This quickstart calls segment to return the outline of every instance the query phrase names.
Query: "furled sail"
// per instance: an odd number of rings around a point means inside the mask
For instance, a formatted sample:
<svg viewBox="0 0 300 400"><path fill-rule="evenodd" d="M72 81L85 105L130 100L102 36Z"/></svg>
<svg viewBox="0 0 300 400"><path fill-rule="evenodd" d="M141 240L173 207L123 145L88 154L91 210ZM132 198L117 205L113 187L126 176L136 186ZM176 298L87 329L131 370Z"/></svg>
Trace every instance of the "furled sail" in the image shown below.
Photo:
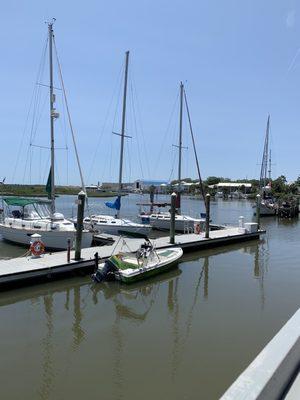
<svg viewBox="0 0 300 400"><path fill-rule="evenodd" d="M51 166L50 169L46 185L45 189L48 195L48 199L51 199L52 184L51 173Z"/></svg>
<svg viewBox="0 0 300 400"><path fill-rule="evenodd" d="M121 206L121 196L118 196L114 202L113 203L111 202L105 202L105 205L110 208L118 210L120 210Z"/></svg>

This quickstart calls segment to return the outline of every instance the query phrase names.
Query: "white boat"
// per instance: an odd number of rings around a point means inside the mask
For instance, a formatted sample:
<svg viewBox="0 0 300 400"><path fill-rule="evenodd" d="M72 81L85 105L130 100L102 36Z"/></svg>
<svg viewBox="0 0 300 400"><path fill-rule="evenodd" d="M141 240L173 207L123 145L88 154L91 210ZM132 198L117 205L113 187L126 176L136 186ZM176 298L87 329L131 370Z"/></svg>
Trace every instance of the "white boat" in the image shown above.
<svg viewBox="0 0 300 400"><path fill-rule="evenodd" d="M119 175L118 196L114 203L106 202L106 206L117 211L115 216L107 215L101 215L103 214L89 216L84 219L84 225L87 229L91 229L98 233L121 234L125 234L148 235L152 229L150 224L142 224L126 219L120 217L122 186L123 159L124 153L124 140L127 135L125 135L126 113L127 83L128 75L129 51L126 52L125 63L124 88L123 101L121 134L117 134L121 139L119 170Z"/></svg>
<svg viewBox="0 0 300 400"><path fill-rule="evenodd" d="M18 197L9 197L3 198L3 205L0 217L0 234L2 238L18 244L25 245L29 244L31 239L31 235L35 233L40 234L45 247L51 249L66 249L68 244L68 239L71 239L71 245L73 245L76 232L74 224L64 218L62 214L56 212L55 201L55 181L54 158L55 154L54 141L54 122L59 116L55 108L55 97L53 83L53 79L52 48L54 39L53 28L53 22L48 23L48 34L50 82L49 81L50 111L50 135L51 165L46 188L47 193L50 200L31 199ZM92 241L92 234L87 231L82 231L82 247L87 247L91 245ZM64 87L61 76L64 98L66 103ZM80 169L81 178L83 177ZM68 115L70 122L70 115Z"/></svg>
<svg viewBox="0 0 300 400"><path fill-rule="evenodd" d="M113 278L125 283L132 283L142 279L145 279L167 271L171 268L178 265L178 261L183 254L183 250L179 247L172 247L164 249L155 250L150 242L145 242L136 253L123 253L111 256L110 258L103 263L99 264L98 269L92 277L95 282L101 282L104 280Z"/></svg>
<svg viewBox="0 0 300 400"><path fill-rule="evenodd" d="M237 189L236 191L232 192L228 195L228 199L241 199L242 197L241 191L240 193Z"/></svg>
<svg viewBox="0 0 300 400"><path fill-rule="evenodd" d="M276 213L276 206L272 199L268 200L267 198L266 200L262 200L260 206L260 215L263 216L275 215Z"/></svg>
<svg viewBox="0 0 300 400"><path fill-rule="evenodd" d="M179 214L175 214L175 230L179 232L194 232L195 227L197 224L200 226L200 230L205 230L205 224L206 220L203 218L195 218L185 215ZM140 214L139 216L144 223L149 223L154 229L165 230L169 230L170 226L171 216L169 212L158 212L160 213L144 214Z"/></svg>
<svg viewBox="0 0 300 400"><path fill-rule="evenodd" d="M67 249L68 245L68 238L72 248L75 240L76 231L73 223L65 219L63 215L55 212L52 216L48 205L52 204L47 200L13 197L6 197L2 199L4 204L4 209L0 216L0 233L3 239L23 245L29 245L31 240L31 235L37 233L41 235L41 239L46 248L58 250ZM90 247L92 240L92 233L87 231L83 231L82 236L82 247Z"/></svg>
<svg viewBox="0 0 300 400"><path fill-rule="evenodd" d="M122 218L117 218L113 216L107 215L92 215L84 219L84 227L87 229L92 229L96 233L106 233L114 235L120 235L128 233L132 235L148 235L151 229L151 226L138 223L132 221L128 219Z"/></svg>

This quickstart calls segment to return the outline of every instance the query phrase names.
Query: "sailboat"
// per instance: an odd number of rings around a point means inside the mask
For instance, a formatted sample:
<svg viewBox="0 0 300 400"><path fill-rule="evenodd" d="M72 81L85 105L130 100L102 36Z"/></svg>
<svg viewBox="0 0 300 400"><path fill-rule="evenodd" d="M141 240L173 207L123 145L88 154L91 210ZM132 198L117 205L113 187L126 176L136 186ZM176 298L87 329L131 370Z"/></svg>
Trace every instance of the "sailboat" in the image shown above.
<svg viewBox="0 0 300 400"><path fill-rule="evenodd" d="M190 118L183 84L181 81L180 86L180 101L179 124L179 144L174 146L178 148L178 176L176 205L175 226L175 230L179 232L189 232L194 231L195 226L198 226L198 229L203 230L205 229L205 218L194 218L188 215L181 213L181 184L182 180L181 173L182 154L183 144L182 144L183 106L184 100L186 105L190 126L191 129L191 126ZM154 228L161 230L166 230L170 229L171 216L170 212L159 212L141 213L139 216L142 221L149 223ZM195 151L196 160L199 176L199 182L201 186L200 172L196 153Z"/></svg>
<svg viewBox="0 0 300 400"><path fill-rule="evenodd" d="M64 218L64 215L56 211L55 198L55 171L54 167L55 153L55 149L54 122L59 116L55 108L55 98L53 82L53 49L54 39L53 26L54 20L48 24L49 68L50 118L50 133L51 165L46 190L48 193L49 200L36 198L6 197L2 197L2 211L0 215L0 233L3 239L22 245L28 245L31 240L31 235L37 233L41 235L41 238L46 248L58 250L67 248L69 239L74 243L76 231L73 223ZM92 233L85 230L82 233L82 247L89 247L92 242Z"/></svg>
<svg viewBox="0 0 300 400"><path fill-rule="evenodd" d="M262 216L271 216L276 214L276 205L273 198L271 194L271 150L269 147L270 125L270 115L268 115L266 130L262 161L261 165L260 180L260 195L261 195L260 214Z"/></svg>
<svg viewBox="0 0 300 400"><path fill-rule="evenodd" d="M126 111L127 89L128 74L129 54L129 50L125 54L125 71L123 95L122 119L121 134L115 132L121 139L119 170L118 193L116 200L113 202L106 202L105 205L109 208L116 210L115 216L109 215L92 215L84 219L84 227L88 229L93 229L94 232L99 233L106 233L118 235L119 234L142 235L148 235L152 229L150 225L137 223L130 220L120 217L121 203L122 189L123 169L124 147L124 139L129 136L125 135L126 121Z"/></svg>

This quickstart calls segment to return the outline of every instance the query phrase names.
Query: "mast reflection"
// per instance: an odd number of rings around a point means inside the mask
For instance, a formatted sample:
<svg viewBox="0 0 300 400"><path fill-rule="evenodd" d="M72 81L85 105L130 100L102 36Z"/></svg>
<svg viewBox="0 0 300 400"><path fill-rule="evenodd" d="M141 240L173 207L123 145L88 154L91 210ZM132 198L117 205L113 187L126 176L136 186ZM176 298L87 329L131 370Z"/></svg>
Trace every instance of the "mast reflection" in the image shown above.
<svg viewBox="0 0 300 400"><path fill-rule="evenodd" d="M79 347L85 336L85 333L81 325L83 314L81 308L81 299L80 286L75 286L73 292L73 324L72 328L73 334L73 347L75 348Z"/></svg>
<svg viewBox="0 0 300 400"><path fill-rule="evenodd" d="M53 352L53 345L52 341L53 333L53 294L48 294L43 297L44 308L46 319L46 333L44 338L42 341L43 361L42 362L42 375L41 386L39 390L39 394L41 399L48 399L50 394L51 388L54 377L53 358L52 360Z"/></svg>

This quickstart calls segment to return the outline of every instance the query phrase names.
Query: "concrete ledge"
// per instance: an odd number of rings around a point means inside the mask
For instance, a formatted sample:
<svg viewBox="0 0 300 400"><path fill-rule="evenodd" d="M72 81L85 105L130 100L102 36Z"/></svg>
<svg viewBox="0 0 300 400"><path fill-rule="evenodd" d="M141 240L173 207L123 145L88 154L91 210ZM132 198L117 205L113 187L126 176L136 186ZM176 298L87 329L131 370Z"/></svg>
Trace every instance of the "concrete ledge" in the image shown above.
<svg viewBox="0 0 300 400"><path fill-rule="evenodd" d="M300 363L300 308L267 345L243 373L237 379L221 398L221 400L271 400L280 399L287 389L294 378Z"/></svg>

